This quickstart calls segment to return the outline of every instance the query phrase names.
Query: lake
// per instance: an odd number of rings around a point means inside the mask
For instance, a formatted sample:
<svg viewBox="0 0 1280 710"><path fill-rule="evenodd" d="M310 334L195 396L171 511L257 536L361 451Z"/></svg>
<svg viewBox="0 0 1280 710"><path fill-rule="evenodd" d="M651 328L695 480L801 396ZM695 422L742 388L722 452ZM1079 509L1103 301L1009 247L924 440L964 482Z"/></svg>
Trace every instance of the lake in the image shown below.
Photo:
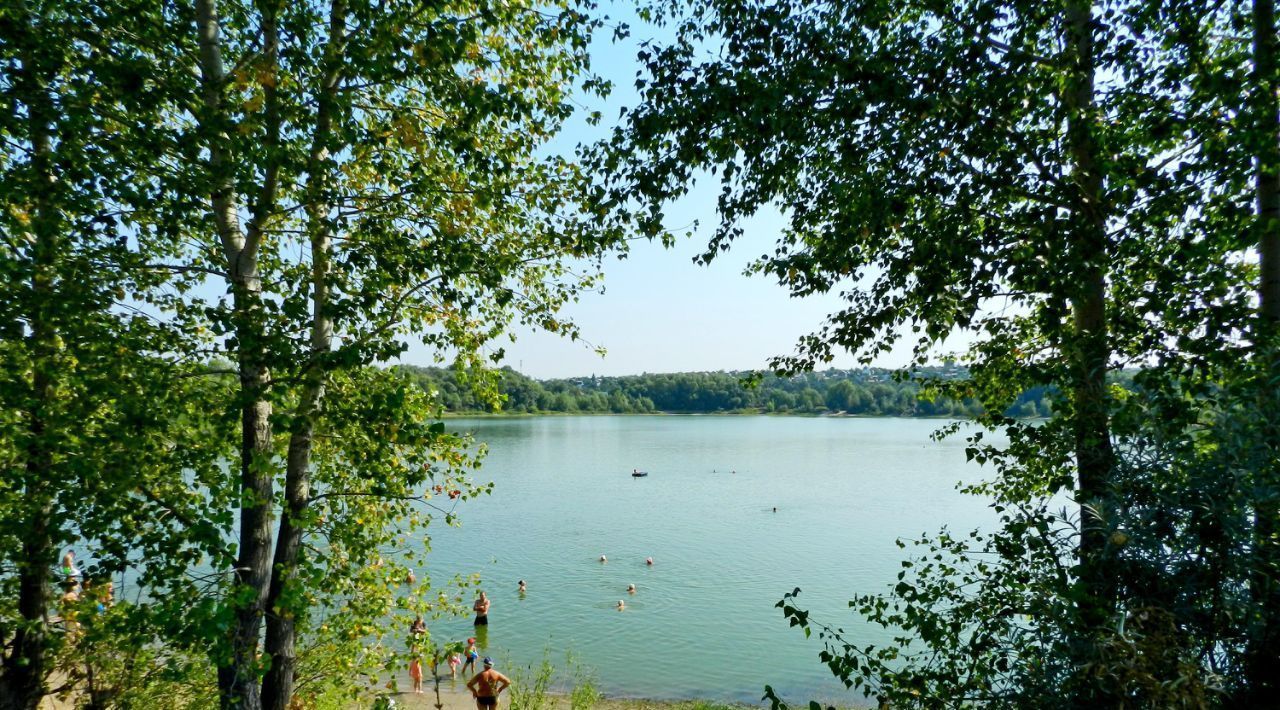
<svg viewBox="0 0 1280 710"><path fill-rule="evenodd" d="M767 683L792 704L814 699L848 705L862 703L862 694L844 689L818 659L821 642L789 627L775 603L796 586L813 620L840 627L858 644L884 640L884 634L859 622L846 605L854 594L881 592L893 583L905 553L893 541L936 532L943 524L959 532L990 523L995 517L983 499L959 494L956 483L977 481L990 472L965 461L963 437L934 442L929 434L947 422L921 419L734 416L594 416L447 420L449 429L471 431L491 449L477 480L495 482L494 494L459 506L462 528L431 527L430 577L438 584L455 574L479 573L493 604L484 652L500 660L500 670L540 661L544 654L561 666L568 649L596 674L598 688L611 696L758 702ZM473 636L470 619L432 621L432 637L441 642ZM523 599L516 592L520 578L529 584ZM646 478L632 478L634 467L650 472Z"/></svg>

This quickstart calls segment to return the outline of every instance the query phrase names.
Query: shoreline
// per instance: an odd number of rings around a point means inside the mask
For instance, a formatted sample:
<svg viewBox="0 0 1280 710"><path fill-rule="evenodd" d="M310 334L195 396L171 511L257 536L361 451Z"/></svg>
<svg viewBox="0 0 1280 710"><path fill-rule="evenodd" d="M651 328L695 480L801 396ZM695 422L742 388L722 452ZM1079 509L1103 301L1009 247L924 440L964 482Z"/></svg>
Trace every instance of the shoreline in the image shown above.
<svg viewBox="0 0 1280 710"><path fill-rule="evenodd" d="M478 710L474 700L465 689L447 688L442 682L438 707L433 686L424 683L424 693L418 694L402 689L396 693L384 692L377 695L394 700L396 710ZM765 706L696 699L682 700L661 700L644 698L602 697L593 705L593 710L743 710ZM544 706L532 710L568 710L571 706L571 698L566 691L547 692ZM511 703L509 691L500 696L497 710L509 710ZM363 708L368 706L368 701L362 701L351 708Z"/></svg>
<svg viewBox="0 0 1280 710"><path fill-rule="evenodd" d="M772 412L757 410L727 410L712 412L671 412L665 411L643 412L591 412L587 411L571 412L548 411L544 412L443 412L441 419L477 418L516 419L544 417L746 417L750 416L802 418L869 419L937 420L974 421L972 417L952 415L919 415L847 413L841 412ZM1026 417L1018 421L1033 421L1046 420L1046 417Z"/></svg>
<svg viewBox="0 0 1280 710"><path fill-rule="evenodd" d="M424 690L420 695L411 691L412 683L406 671L396 674L397 692L373 688L360 702L349 705L352 709L368 707L374 697L386 697L394 700L396 710L478 710L474 699L466 688L464 678L451 679L446 676L440 679L438 706L433 681L429 675L424 680ZM746 710L769 707L762 702L748 703L695 698L683 699L662 699L620 696L602 696L591 706L592 710ZM572 698L568 689L561 686L547 689L543 703L527 710L570 710ZM511 695L509 690L499 697L497 710L510 710ZM869 705L840 705L838 710L858 710L875 707ZM796 708L807 707L807 702L792 706Z"/></svg>

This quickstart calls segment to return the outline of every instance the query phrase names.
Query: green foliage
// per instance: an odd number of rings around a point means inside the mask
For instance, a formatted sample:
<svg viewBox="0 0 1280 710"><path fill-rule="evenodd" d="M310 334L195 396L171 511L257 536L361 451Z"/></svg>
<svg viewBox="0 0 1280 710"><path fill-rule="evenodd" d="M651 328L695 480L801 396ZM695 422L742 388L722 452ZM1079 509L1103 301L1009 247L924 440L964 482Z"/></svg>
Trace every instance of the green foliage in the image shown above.
<svg viewBox="0 0 1280 710"><path fill-rule="evenodd" d="M157 308L171 307L192 278L153 267L184 248L174 224L162 224L153 208L164 200L164 154L172 134L163 119L163 80L154 78L163 12L160 4L144 1L105 5L81 2L24 3L0 7L0 165L0 274L6 285L0 298L0 555L0 701L31 708L45 692L52 661L72 644L65 629L47 624L57 561L67 547L76 547L83 572L102 580L133 566L136 558L170 554L194 559L222 542L205 527L185 528L184 471L197 476L214 470L223 442L203 422L217 384L198 381L181 345L200 341L154 316Z"/></svg>
<svg viewBox="0 0 1280 710"><path fill-rule="evenodd" d="M209 708L217 705L217 690L213 680L213 669L206 654L177 648L163 643L162 630L153 625L156 617L150 607L126 600L110 601L101 582L85 589L77 602L60 602L61 626L69 632L55 663L56 676L62 686L61 699L78 707L105 708L158 707L189 708Z"/></svg>
<svg viewBox="0 0 1280 710"><path fill-rule="evenodd" d="M570 710L593 710L604 698L603 693L598 689L595 672L583 664L571 653L566 653L566 664L569 674L570 689L568 694Z"/></svg>
<svg viewBox="0 0 1280 710"><path fill-rule="evenodd" d="M512 681L509 689L511 710L549 710L554 703L554 699L550 694L555 673L555 668L545 653L541 663L515 667L507 674Z"/></svg>
<svg viewBox="0 0 1280 710"><path fill-rule="evenodd" d="M596 686L592 678L586 677L577 680L570 691L569 697L571 710L592 710L605 698Z"/></svg>

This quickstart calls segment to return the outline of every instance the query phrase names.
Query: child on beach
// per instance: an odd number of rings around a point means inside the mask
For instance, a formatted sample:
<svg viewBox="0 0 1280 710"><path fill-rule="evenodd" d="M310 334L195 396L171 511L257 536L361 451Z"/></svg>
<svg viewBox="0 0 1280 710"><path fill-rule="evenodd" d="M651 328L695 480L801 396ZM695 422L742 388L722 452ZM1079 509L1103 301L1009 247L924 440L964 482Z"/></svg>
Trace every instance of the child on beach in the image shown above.
<svg viewBox="0 0 1280 710"><path fill-rule="evenodd" d="M62 558L62 562L61 571L65 581L74 579L80 577L80 571L75 565L75 554L73 550L68 550Z"/></svg>
<svg viewBox="0 0 1280 710"><path fill-rule="evenodd" d="M422 683L423 677L423 670L419 658L415 655L411 660L409 666L409 674L412 680L413 692L419 694L423 693Z"/></svg>
<svg viewBox="0 0 1280 710"><path fill-rule="evenodd" d="M478 658L478 651L476 645L476 637L471 637L467 639L467 645L465 653L466 659L462 669L464 674L466 673L468 668L474 673L475 671L475 664Z"/></svg>
<svg viewBox="0 0 1280 710"><path fill-rule="evenodd" d="M461 654L454 653L449 656L448 661L450 669L451 679L455 679L457 670L462 663L462 658Z"/></svg>

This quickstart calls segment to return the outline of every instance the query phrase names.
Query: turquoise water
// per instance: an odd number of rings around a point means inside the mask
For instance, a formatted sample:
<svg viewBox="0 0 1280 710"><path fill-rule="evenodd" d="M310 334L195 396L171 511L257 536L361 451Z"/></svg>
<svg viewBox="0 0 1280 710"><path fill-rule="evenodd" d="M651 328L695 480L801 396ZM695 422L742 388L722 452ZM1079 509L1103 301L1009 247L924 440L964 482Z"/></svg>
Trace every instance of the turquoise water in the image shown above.
<svg viewBox="0 0 1280 710"><path fill-rule="evenodd" d="M599 688L611 696L758 702L766 683L793 703L815 699L849 705L861 702L861 694L844 690L817 658L821 642L789 627L774 604L796 586L813 619L846 629L848 640L867 644L885 636L861 624L846 606L852 595L882 591L895 580L903 554L894 539L936 532L943 524L963 532L994 519L984 501L955 491L956 482L982 479L984 470L965 461L962 437L934 443L928 435L944 422L914 419L675 416L449 420L448 428L473 431L491 450L479 479L495 481L494 495L461 506L462 528L432 527L431 578L441 581L455 574L479 573L492 602L485 652L509 665L535 663L547 652L559 664L569 649L597 674ZM436 640L462 639L474 633L469 619L433 621L431 631ZM530 588L522 599L516 591L519 578ZM647 478L630 477L633 467L650 472Z"/></svg>

